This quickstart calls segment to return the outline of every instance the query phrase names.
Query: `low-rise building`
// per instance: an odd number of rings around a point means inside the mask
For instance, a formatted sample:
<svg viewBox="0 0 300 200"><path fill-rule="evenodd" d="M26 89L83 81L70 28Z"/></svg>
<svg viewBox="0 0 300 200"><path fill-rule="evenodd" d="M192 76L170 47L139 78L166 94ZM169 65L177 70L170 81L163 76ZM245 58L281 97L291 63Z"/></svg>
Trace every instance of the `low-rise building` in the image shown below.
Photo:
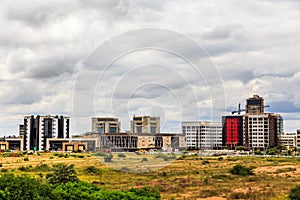
<svg viewBox="0 0 300 200"><path fill-rule="evenodd" d="M289 151L289 149L297 146L297 134L295 133L282 133L284 134L280 134L280 145L283 146L285 146Z"/></svg>

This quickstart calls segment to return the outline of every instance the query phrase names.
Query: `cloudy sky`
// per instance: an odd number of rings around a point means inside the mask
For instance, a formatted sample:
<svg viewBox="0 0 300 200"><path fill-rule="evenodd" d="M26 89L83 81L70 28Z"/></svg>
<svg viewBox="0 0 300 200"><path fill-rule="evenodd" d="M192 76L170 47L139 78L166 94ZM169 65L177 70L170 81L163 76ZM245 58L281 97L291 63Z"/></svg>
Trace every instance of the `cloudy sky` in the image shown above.
<svg viewBox="0 0 300 200"><path fill-rule="evenodd" d="M162 0L135 1L95 0L77 1L73 0L55 1L24 0L7 1L0 1L0 110L0 135L18 134L17 124L22 123L22 116L34 114L60 114L72 116L72 134L90 131L90 116L114 116L122 120L122 130L129 130L129 121L132 115L150 115L161 116L163 131L179 132L181 120L203 120L220 121L222 115L230 113L240 102L244 107L245 99L255 94L265 97L265 103L271 106L266 111L282 114L285 121L285 130L290 132L300 128L300 55L300 2L293 0L288 1L258 0L239 1L235 0L215 1L186 1Z"/></svg>

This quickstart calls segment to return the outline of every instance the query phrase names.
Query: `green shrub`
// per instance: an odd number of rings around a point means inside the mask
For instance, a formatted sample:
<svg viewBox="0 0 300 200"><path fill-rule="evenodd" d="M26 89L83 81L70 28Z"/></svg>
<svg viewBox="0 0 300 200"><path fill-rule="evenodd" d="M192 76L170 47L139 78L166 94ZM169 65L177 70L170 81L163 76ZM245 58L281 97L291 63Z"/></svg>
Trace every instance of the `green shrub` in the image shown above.
<svg viewBox="0 0 300 200"><path fill-rule="evenodd" d="M3 168L2 167L1 172L5 172L3 173L8 172L8 169L4 168Z"/></svg>
<svg viewBox="0 0 300 200"><path fill-rule="evenodd" d="M60 163L53 166L53 173L49 174L47 174L46 178L47 178L49 183L52 184L58 184L70 182L78 182L79 180L73 164L69 165L63 164Z"/></svg>
<svg viewBox="0 0 300 200"><path fill-rule="evenodd" d="M50 156L49 159L54 159L54 157L52 156Z"/></svg>
<svg viewBox="0 0 300 200"><path fill-rule="evenodd" d="M104 161L107 162L112 162L113 155L111 154L107 154L109 155L104 156Z"/></svg>
<svg viewBox="0 0 300 200"><path fill-rule="evenodd" d="M35 171L42 172L46 172L51 171L51 167L50 167L46 164L40 164L42 165L37 165L36 168L35 166L33 170Z"/></svg>
<svg viewBox="0 0 300 200"><path fill-rule="evenodd" d="M97 152L92 155L97 156L102 156L103 157L107 155L106 153L102 152Z"/></svg>
<svg viewBox="0 0 300 200"><path fill-rule="evenodd" d="M84 173L92 175L101 175L102 173L103 172L99 169L93 166L89 166L84 169Z"/></svg>
<svg viewBox="0 0 300 200"><path fill-rule="evenodd" d="M82 155L77 155L77 158L84 158L86 156Z"/></svg>
<svg viewBox="0 0 300 200"><path fill-rule="evenodd" d="M15 175L8 173L4 173L6 174L1 174L0 179L0 199L20 199L25 200L34 199L32 200L39 199L57 199L51 194L52 192L52 186L43 182L41 179L33 178L25 175L17 176L13 176Z"/></svg>
<svg viewBox="0 0 300 200"><path fill-rule="evenodd" d="M294 200L299 200L300 198L300 185L295 186L297 187L292 188L288 196L289 199Z"/></svg>
<svg viewBox="0 0 300 200"><path fill-rule="evenodd" d="M0 167L4 166L2 165L4 164L0 163Z"/></svg>
<svg viewBox="0 0 300 200"><path fill-rule="evenodd" d="M253 154L258 155L262 155L261 149L260 151L259 149L253 152L255 153Z"/></svg>
<svg viewBox="0 0 300 200"><path fill-rule="evenodd" d="M120 158L126 158L126 155L123 153L119 153L118 156Z"/></svg>
<svg viewBox="0 0 300 200"><path fill-rule="evenodd" d="M146 158L142 158L142 162L147 162L149 160Z"/></svg>
<svg viewBox="0 0 300 200"><path fill-rule="evenodd" d="M26 157L25 156L24 161L29 161L29 159L30 158Z"/></svg>
<svg viewBox="0 0 300 200"><path fill-rule="evenodd" d="M236 165L232 168L229 170L229 173L236 175L245 176L253 175L255 173L253 173L251 168L248 168L239 164Z"/></svg>

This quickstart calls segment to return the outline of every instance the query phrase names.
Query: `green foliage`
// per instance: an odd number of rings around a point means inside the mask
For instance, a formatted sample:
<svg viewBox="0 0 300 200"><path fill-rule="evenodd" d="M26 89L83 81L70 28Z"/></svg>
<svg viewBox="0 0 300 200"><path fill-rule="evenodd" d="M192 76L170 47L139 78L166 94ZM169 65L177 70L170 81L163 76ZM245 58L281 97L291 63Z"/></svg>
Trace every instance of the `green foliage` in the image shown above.
<svg viewBox="0 0 300 200"><path fill-rule="evenodd" d="M112 199L110 200L116 199L149 200L153 200L160 199L160 195L158 191L152 188L148 187L147 187L140 189L131 189L128 191L116 191L104 190L97 187L91 184L83 182L67 182L69 183L57 185L52 192L52 195L56 197L54 198L58 200L70 199L68 200L86 199L101 200Z"/></svg>
<svg viewBox="0 0 300 200"><path fill-rule="evenodd" d="M8 169L4 168L3 167L0 171L6 173L4 172L8 172Z"/></svg>
<svg viewBox="0 0 300 200"><path fill-rule="evenodd" d="M52 156L50 156L49 159L54 159L54 157Z"/></svg>
<svg viewBox="0 0 300 200"><path fill-rule="evenodd" d="M11 200L15 199L22 200L51 200L49 199L63 200L67 199L70 200L85 199L102 200L111 199L151 200L155 200L160 199L160 193L155 189L150 187L146 187L139 189L132 189L125 191L120 191L104 190L92 184L84 182L67 182L59 184L52 185L45 182L40 178L35 178L24 175L20 176L15 176L12 174L0 174L0 199L7 199Z"/></svg>
<svg viewBox="0 0 300 200"><path fill-rule="evenodd" d="M84 173L92 175L101 175L102 173L103 172L99 169L93 166L89 166L84 169Z"/></svg>
<svg viewBox="0 0 300 200"><path fill-rule="evenodd" d="M266 154L269 155L275 155L279 153L279 150L275 148L269 148L268 150L267 148Z"/></svg>
<svg viewBox="0 0 300 200"><path fill-rule="evenodd" d="M105 152L97 152L92 155L97 156L102 156L103 157L107 155Z"/></svg>
<svg viewBox="0 0 300 200"><path fill-rule="evenodd" d="M26 157L25 156L24 161L29 161L29 159L30 158Z"/></svg>
<svg viewBox="0 0 300 200"><path fill-rule="evenodd" d="M262 155L261 149L260 151L259 149L253 152L255 153L253 154L258 155Z"/></svg>
<svg viewBox="0 0 300 200"><path fill-rule="evenodd" d="M32 178L28 176L24 175L20 176L15 176L12 174L1 174L0 179L0 199L11 199L11 200L15 199L22 200L43 199L47 200L54 199L53 195L51 194L52 188L52 186L43 182L41 179Z"/></svg>
<svg viewBox="0 0 300 200"><path fill-rule="evenodd" d="M111 154L106 155L104 157L104 161L107 162L112 162L113 155Z"/></svg>
<svg viewBox="0 0 300 200"><path fill-rule="evenodd" d="M251 168L246 167L239 164L236 164L234 167L229 170L229 173L236 175L245 176L253 175L255 173L253 173Z"/></svg>
<svg viewBox="0 0 300 200"><path fill-rule="evenodd" d="M118 156L120 158L126 158L126 155L123 153L119 153Z"/></svg>
<svg viewBox="0 0 300 200"><path fill-rule="evenodd" d="M71 182L78 182L79 180L73 164L69 165L69 166L65 164L57 164L53 166L53 173L47 175L48 182L52 184L57 184Z"/></svg>
<svg viewBox="0 0 300 200"><path fill-rule="evenodd" d="M294 200L299 200L300 198L300 185L295 186L297 187L292 188L288 196L289 199Z"/></svg>
<svg viewBox="0 0 300 200"><path fill-rule="evenodd" d="M42 165L38 165L34 167L31 166L31 165L27 167L23 166L21 166L17 169L24 172L46 172L51 171L51 167L50 167L46 164L40 164Z"/></svg>
<svg viewBox="0 0 300 200"><path fill-rule="evenodd" d="M235 149L238 151L242 151L247 150L247 148L243 146L237 146Z"/></svg>
<svg viewBox="0 0 300 200"><path fill-rule="evenodd" d="M0 163L0 167L4 166L2 165L4 164Z"/></svg>
<svg viewBox="0 0 300 200"><path fill-rule="evenodd" d="M142 162L147 162L149 160L146 158L142 158Z"/></svg>

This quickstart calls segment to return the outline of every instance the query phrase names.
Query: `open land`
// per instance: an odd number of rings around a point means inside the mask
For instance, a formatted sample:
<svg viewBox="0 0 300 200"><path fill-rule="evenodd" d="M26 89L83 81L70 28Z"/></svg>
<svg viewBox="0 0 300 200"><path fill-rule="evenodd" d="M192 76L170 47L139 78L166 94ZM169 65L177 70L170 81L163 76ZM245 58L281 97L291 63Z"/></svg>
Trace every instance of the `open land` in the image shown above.
<svg viewBox="0 0 300 200"><path fill-rule="evenodd" d="M300 184L300 158L290 157L260 157L250 156L236 157L221 156L202 157L197 155L145 154L138 155L131 153L113 154L112 162L104 162L104 157L98 155L87 153L42 153L27 155L22 155L15 153L2 153L0 159L1 173L27 174L31 176L45 177L49 170L38 166L45 165L50 167L57 163L74 164L77 173L80 180L95 184L105 189L126 190L133 187L138 188L145 186L150 186L159 190L163 199L273 199L286 199L290 189L299 184ZM228 171L234 166L238 164L248 167L253 168L254 175L246 176L233 175ZM85 169L90 166L95 166L101 173L95 174L87 173Z"/></svg>

